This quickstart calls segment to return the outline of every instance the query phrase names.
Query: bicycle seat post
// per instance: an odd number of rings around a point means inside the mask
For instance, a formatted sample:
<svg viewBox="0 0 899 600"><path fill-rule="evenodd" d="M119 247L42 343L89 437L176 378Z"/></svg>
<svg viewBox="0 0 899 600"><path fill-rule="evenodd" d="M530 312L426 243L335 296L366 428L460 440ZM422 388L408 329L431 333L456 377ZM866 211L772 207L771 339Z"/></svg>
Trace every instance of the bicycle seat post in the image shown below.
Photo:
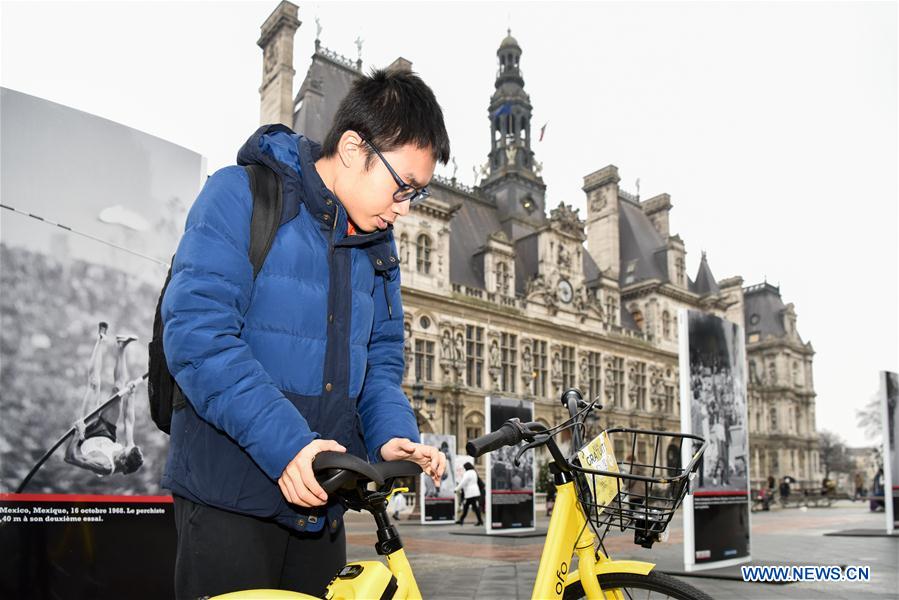
<svg viewBox="0 0 899 600"><path fill-rule="evenodd" d="M384 556L391 554L403 548L401 540L396 528L390 521L387 510L387 505L386 500L381 499L371 504L370 510L375 520L377 527L377 541L375 545L375 549L379 555Z"/></svg>

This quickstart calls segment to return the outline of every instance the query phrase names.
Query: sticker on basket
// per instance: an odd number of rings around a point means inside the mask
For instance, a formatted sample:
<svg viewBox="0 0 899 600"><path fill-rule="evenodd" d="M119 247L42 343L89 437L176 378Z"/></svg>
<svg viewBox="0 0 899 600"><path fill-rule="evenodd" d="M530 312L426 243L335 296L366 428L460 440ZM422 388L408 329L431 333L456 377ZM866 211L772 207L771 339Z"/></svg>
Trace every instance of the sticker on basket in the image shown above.
<svg viewBox="0 0 899 600"><path fill-rule="evenodd" d="M602 432L601 434L577 452L582 467L595 470L616 473L620 472L613 452L612 445L606 432ZM586 476L586 480L593 494L595 502L600 513L603 505L607 505L616 495L618 491L618 484L615 477L598 475L594 476Z"/></svg>

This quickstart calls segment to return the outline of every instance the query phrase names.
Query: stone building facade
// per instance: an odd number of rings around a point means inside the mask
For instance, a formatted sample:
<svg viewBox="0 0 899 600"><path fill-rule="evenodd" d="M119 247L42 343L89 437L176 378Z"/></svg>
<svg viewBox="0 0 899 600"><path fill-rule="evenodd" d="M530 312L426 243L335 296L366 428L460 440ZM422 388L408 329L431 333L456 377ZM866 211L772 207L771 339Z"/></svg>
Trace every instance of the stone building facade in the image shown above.
<svg viewBox="0 0 899 600"><path fill-rule="evenodd" d="M490 394L534 399L537 419L549 425L562 421L565 412L558 400L563 389L576 385L587 396L600 397L604 408L590 425L593 430L614 425L679 431L678 310L684 308L707 311L746 326L750 373L749 399L752 476L754 483L770 474L810 481L818 478L811 346L799 339L793 305L783 306L778 289L766 284L744 288L740 276L716 281L704 254L694 279L685 272L685 241L669 230L670 196L664 193L645 200L621 188L618 168L611 164L585 176L586 216L563 202L547 211L542 166L532 147L532 106L520 68L522 49L510 32L498 45L496 84L487 104L488 158L474 187L436 175L431 184L433 197L397 223L395 231L401 263L406 333L406 389L411 400L416 382L424 392L413 402L422 430L455 434L461 450L467 440L485 433L484 398ZM356 62L336 54L320 44L320 25L308 71L295 98L292 116L265 110L287 83L265 87L274 74L293 73L291 54L270 48L271 43L284 50L298 23L296 5L283 1L264 24L260 42L265 58L261 103L264 122L281 121L313 139L322 139L344 94L362 71L361 51ZM399 57L389 68L411 69L411 62ZM637 458L650 451L640 446Z"/></svg>

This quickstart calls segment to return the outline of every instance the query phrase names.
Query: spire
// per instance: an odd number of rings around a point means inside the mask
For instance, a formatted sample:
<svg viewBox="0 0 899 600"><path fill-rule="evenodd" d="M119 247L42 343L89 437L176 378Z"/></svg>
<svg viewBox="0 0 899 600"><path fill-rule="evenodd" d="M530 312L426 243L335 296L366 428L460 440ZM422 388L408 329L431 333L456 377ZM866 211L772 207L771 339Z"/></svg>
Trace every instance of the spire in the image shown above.
<svg viewBox="0 0 899 600"><path fill-rule="evenodd" d="M694 291L701 296L718 293L720 289L714 277L708 264L706 252L702 252L701 260L694 287Z"/></svg>
<svg viewBox="0 0 899 600"><path fill-rule="evenodd" d="M524 82L520 64L522 50L509 28L497 51L498 66L494 92L488 109L491 123L490 175L494 176L512 171L526 173L528 178L537 178L534 172L536 165L531 148L531 118L532 108L529 97L524 90Z"/></svg>

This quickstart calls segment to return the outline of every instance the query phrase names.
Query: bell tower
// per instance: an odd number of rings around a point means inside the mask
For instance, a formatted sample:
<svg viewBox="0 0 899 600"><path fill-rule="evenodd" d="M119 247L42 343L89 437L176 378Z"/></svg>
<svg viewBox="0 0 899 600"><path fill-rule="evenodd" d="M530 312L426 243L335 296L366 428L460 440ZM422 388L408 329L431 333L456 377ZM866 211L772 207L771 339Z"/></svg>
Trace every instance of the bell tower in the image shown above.
<svg viewBox="0 0 899 600"><path fill-rule="evenodd" d="M542 165L536 161L531 145L532 106L528 95L524 90L524 82L520 62L522 50L510 31L497 50L498 66L495 87L488 109L488 117L490 121L490 146L487 175L480 187L485 194L494 199L506 233L513 240L529 233L546 222L545 205L545 185L541 177Z"/></svg>

